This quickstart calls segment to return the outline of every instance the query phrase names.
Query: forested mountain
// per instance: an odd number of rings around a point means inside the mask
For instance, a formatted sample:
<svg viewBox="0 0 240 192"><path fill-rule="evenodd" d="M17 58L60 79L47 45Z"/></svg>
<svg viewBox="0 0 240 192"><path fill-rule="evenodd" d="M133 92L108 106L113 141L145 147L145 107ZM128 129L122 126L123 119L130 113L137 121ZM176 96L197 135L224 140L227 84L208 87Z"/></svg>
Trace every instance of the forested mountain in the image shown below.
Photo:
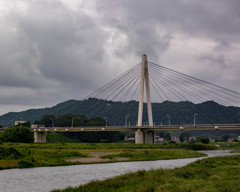
<svg viewBox="0 0 240 192"><path fill-rule="evenodd" d="M90 98L87 100L80 101L74 100L70 100L59 104L50 108L34 109L27 110L22 112L11 112L4 115L0 116L0 124L7 126L10 126L12 122L21 118L24 120L34 122L41 119L44 115L49 114L56 116L64 114L81 114L85 115L90 118L93 117L105 117L111 125L124 125L127 118L127 124L133 125L136 124L137 118L138 106L138 102L134 101L124 102L118 102L95 99L96 98ZM196 124L223 124L240 123L240 108L231 106L232 107L227 107L219 104L213 101L208 101L203 103L197 104L192 103L187 101L181 102L174 102L166 101L162 103L152 103L153 116L153 120L156 125L163 124L168 124L168 117L165 115L169 115L171 124L193 124L194 113L197 113L196 118ZM147 124L147 111L146 104L144 104L143 122Z"/></svg>

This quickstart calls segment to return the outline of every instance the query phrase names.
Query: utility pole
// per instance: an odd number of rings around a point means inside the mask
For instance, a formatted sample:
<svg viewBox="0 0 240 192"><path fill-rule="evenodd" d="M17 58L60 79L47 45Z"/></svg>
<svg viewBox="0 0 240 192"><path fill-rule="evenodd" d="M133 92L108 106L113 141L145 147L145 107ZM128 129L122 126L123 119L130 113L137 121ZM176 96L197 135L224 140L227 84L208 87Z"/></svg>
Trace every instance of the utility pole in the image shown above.
<svg viewBox="0 0 240 192"><path fill-rule="evenodd" d="M170 116L167 114L166 116L168 117L168 121L169 127L171 125Z"/></svg>
<svg viewBox="0 0 240 192"><path fill-rule="evenodd" d="M194 127L196 124L196 117L198 114L199 113L194 113Z"/></svg>
<svg viewBox="0 0 240 192"><path fill-rule="evenodd" d="M126 115L125 122L125 127L127 127L127 122L129 115Z"/></svg>
<svg viewBox="0 0 240 192"><path fill-rule="evenodd" d="M52 119L51 118L52 122L52 126L54 129L54 120Z"/></svg>
<svg viewBox="0 0 240 192"><path fill-rule="evenodd" d="M71 128L73 128L73 123L75 118L73 116L72 119Z"/></svg>
<svg viewBox="0 0 240 192"><path fill-rule="evenodd" d="M105 126L107 127L107 118L106 117L102 117L105 119L105 124L106 122Z"/></svg>

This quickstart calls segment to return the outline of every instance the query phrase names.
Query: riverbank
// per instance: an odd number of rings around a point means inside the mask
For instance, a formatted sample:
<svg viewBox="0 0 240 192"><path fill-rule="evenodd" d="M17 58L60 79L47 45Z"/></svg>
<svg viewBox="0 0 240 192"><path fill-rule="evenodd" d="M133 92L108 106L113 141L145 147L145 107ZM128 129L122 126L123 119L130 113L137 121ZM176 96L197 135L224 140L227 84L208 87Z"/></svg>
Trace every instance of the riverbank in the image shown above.
<svg viewBox="0 0 240 192"><path fill-rule="evenodd" d="M85 185L74 188L71 187L64 190L55 190L52 192L93 192L97 191L101 192L124 192L126 191L133 192L137 191L142 192L148 191L163 192L176 192L174 191L183 192L189 191L200 192L205 192L209 191L214 192L224 191L233 192L240 191L240 185L239 187L240 177L240 155L232 155L234 156L216 157L208 158L199 160L181 168L169 169L162 169L147 171L139 171L135 173L127 174L113 178L102 181L94 181L89 183Z"/></svg>
<svg viewBox="0 0 240 192"><path fill-rule="evenodd" d="M175 159L199 157L205 156L206 155L192 150L209 150L216 149L216 147L211 145L193 144L181 143L183 144L170 143L151 145L138 145L130 143L92 143L89 144L85 143L73 143L51 144L31 144L9 143L5 143L0 145L0 169L21 168L43 167L84 164L97 163L136 161L145 161L167 159Z"/></svg>

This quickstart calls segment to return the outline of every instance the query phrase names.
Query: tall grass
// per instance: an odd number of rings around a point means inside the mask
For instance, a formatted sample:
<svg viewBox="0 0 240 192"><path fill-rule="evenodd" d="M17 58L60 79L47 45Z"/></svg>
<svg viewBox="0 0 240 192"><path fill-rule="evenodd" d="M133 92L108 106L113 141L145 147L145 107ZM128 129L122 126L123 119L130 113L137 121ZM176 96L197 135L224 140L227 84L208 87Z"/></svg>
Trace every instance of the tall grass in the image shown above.
<svg viewBox="0 0 240 192"><path fill-rule="evenodd" d="M132 151L122 152L118 154L106 155L100 157L104 159L109 158L109 159L122 158L128 158L129 161L141 161L167 159L176 159L183 158L200 157L205 156L207 155L202 153L190 151L178 149L162 149L160 150L142 150Z"/></svg>
<svg viewBox="0 0 240 192"><path fill-rule="evenodd" d="M20 145L20 147L16 146L14 149L11 145L11 147L5 146L0 147L0 169L17 168L24 168L35 167L50 166L67 165L76 164L65 161L67 158L82 157L86 157L87 155L75 150L75 151L67 149L59 150L61 149L33 149Z"/></svg>
<svg viewBox="0 0 240 192"><path fill-rule="evenodd" d="M212 150L219 149L214 145L205 144L199 143L166 143L151 145L153 144L145 144L125 143L49 143L37 144L31 143L33 144L15 143L4 143L4 146L11 146L19 148L23 147L24 148L26 147L34 149L180 149L201 150Z"/></svg>

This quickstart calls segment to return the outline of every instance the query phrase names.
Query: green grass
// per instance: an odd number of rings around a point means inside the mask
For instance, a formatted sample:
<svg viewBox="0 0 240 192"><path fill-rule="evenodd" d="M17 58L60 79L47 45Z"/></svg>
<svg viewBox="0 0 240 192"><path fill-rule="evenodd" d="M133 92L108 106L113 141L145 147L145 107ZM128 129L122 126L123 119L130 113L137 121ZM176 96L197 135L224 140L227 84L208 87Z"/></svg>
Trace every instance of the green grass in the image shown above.
<svg viewBox="0 0 240 192"><path fill-rule="evenodd" d="M85 149L172 149L203 150L212 150L219 149L214 145L198 143L192 143L194 144L188 143L166 143L151 145L153 144L145 144L125 143L47 143L39 144L31 143L33 144L15 143L4 143L4 146L11 146L19 148L25 148L27 147L33 149Z"/></svg>
<svg viewBox="0 0 240 192"><path fill-rule="evenodd" d="M221 148L220 149L232 150L229 152L234 153L240 153L240 142L218 142L211 145L217 145Z"/></svg>
<svg viewBox="0 0 240 192"><path fill-rule="evenodd" d="M97 152L120 153L101 157L107 159L108 158L107 162L130 161L140 161L153 160L166 159L187 158L203 156L205 155L188 149L212 149L212 146L199 144L177 144L171 143L167 144L147 145L138 145L130 143L60 143L34 144L12 143L4 143L0 145L0 169L21 168L51 166L71 165L84 164L80 162L71 162L66 160L71 159L77 159L84 158L89 156L91 152ZM125 157L125 159L116 159L119 157ZM102 163L97 161L92 163Z"/></svg>
<svg viewBox="0 0 240 192"><path fill-rule="evenodd" d="M102 181L94 181L89 183L85 185L74 188L71 187L64 190L54 190L54 192L96 192L94 191L103 192L126 192L124 191L133 192L137 191L140 192L146 192L150 191L159 192L236 192L240 191L240 155L234 155L236 156L217 157L200 160L181 168L171 169L162 169L147 171L137 171L139 172L124 175Z"/></svg>
<svg viewBox="0 0 240 192"><path fill-rule="evenodd" d="M238 148L236 149L234 149L229 152L231 153L240 153L240 149Z"/></svg>
<svg viewBox="0 0 240 192"><path fill-rule="evenodd" d="M48 132L46 136L46 139L48 143L61 143L66 142L71 143L76 142L75 140L71 139L60 133L58 133Z"/></svg>
<svg viewBox="0 0 240 192"><path fill-rule="evenodd" d="M101 156L101 158L105 159L107 158L111 159L120 158L128 158L128 161L146 161L153 160L172 159L186 158L199 157L206 156L206 155L202 153L184 150L178 149L163 149L159 150L142 150L132 151L122 152L118 154L108 155Z"/></svg>
<svg viewBox="0 0 240 192"><path fill-rule="evenodd" d="M66 161L65 160L69 158L73 158L77 157L79 158L88 156L76 150L62 149L33 149L25 144L24 143L25 148L20 144L15 146L11 144L11 147L7 146L1 146L0 149L0 169L17 168L41 167L46 166L54 166L67 165L76 164L74 163L70 163Z"/></svg>

